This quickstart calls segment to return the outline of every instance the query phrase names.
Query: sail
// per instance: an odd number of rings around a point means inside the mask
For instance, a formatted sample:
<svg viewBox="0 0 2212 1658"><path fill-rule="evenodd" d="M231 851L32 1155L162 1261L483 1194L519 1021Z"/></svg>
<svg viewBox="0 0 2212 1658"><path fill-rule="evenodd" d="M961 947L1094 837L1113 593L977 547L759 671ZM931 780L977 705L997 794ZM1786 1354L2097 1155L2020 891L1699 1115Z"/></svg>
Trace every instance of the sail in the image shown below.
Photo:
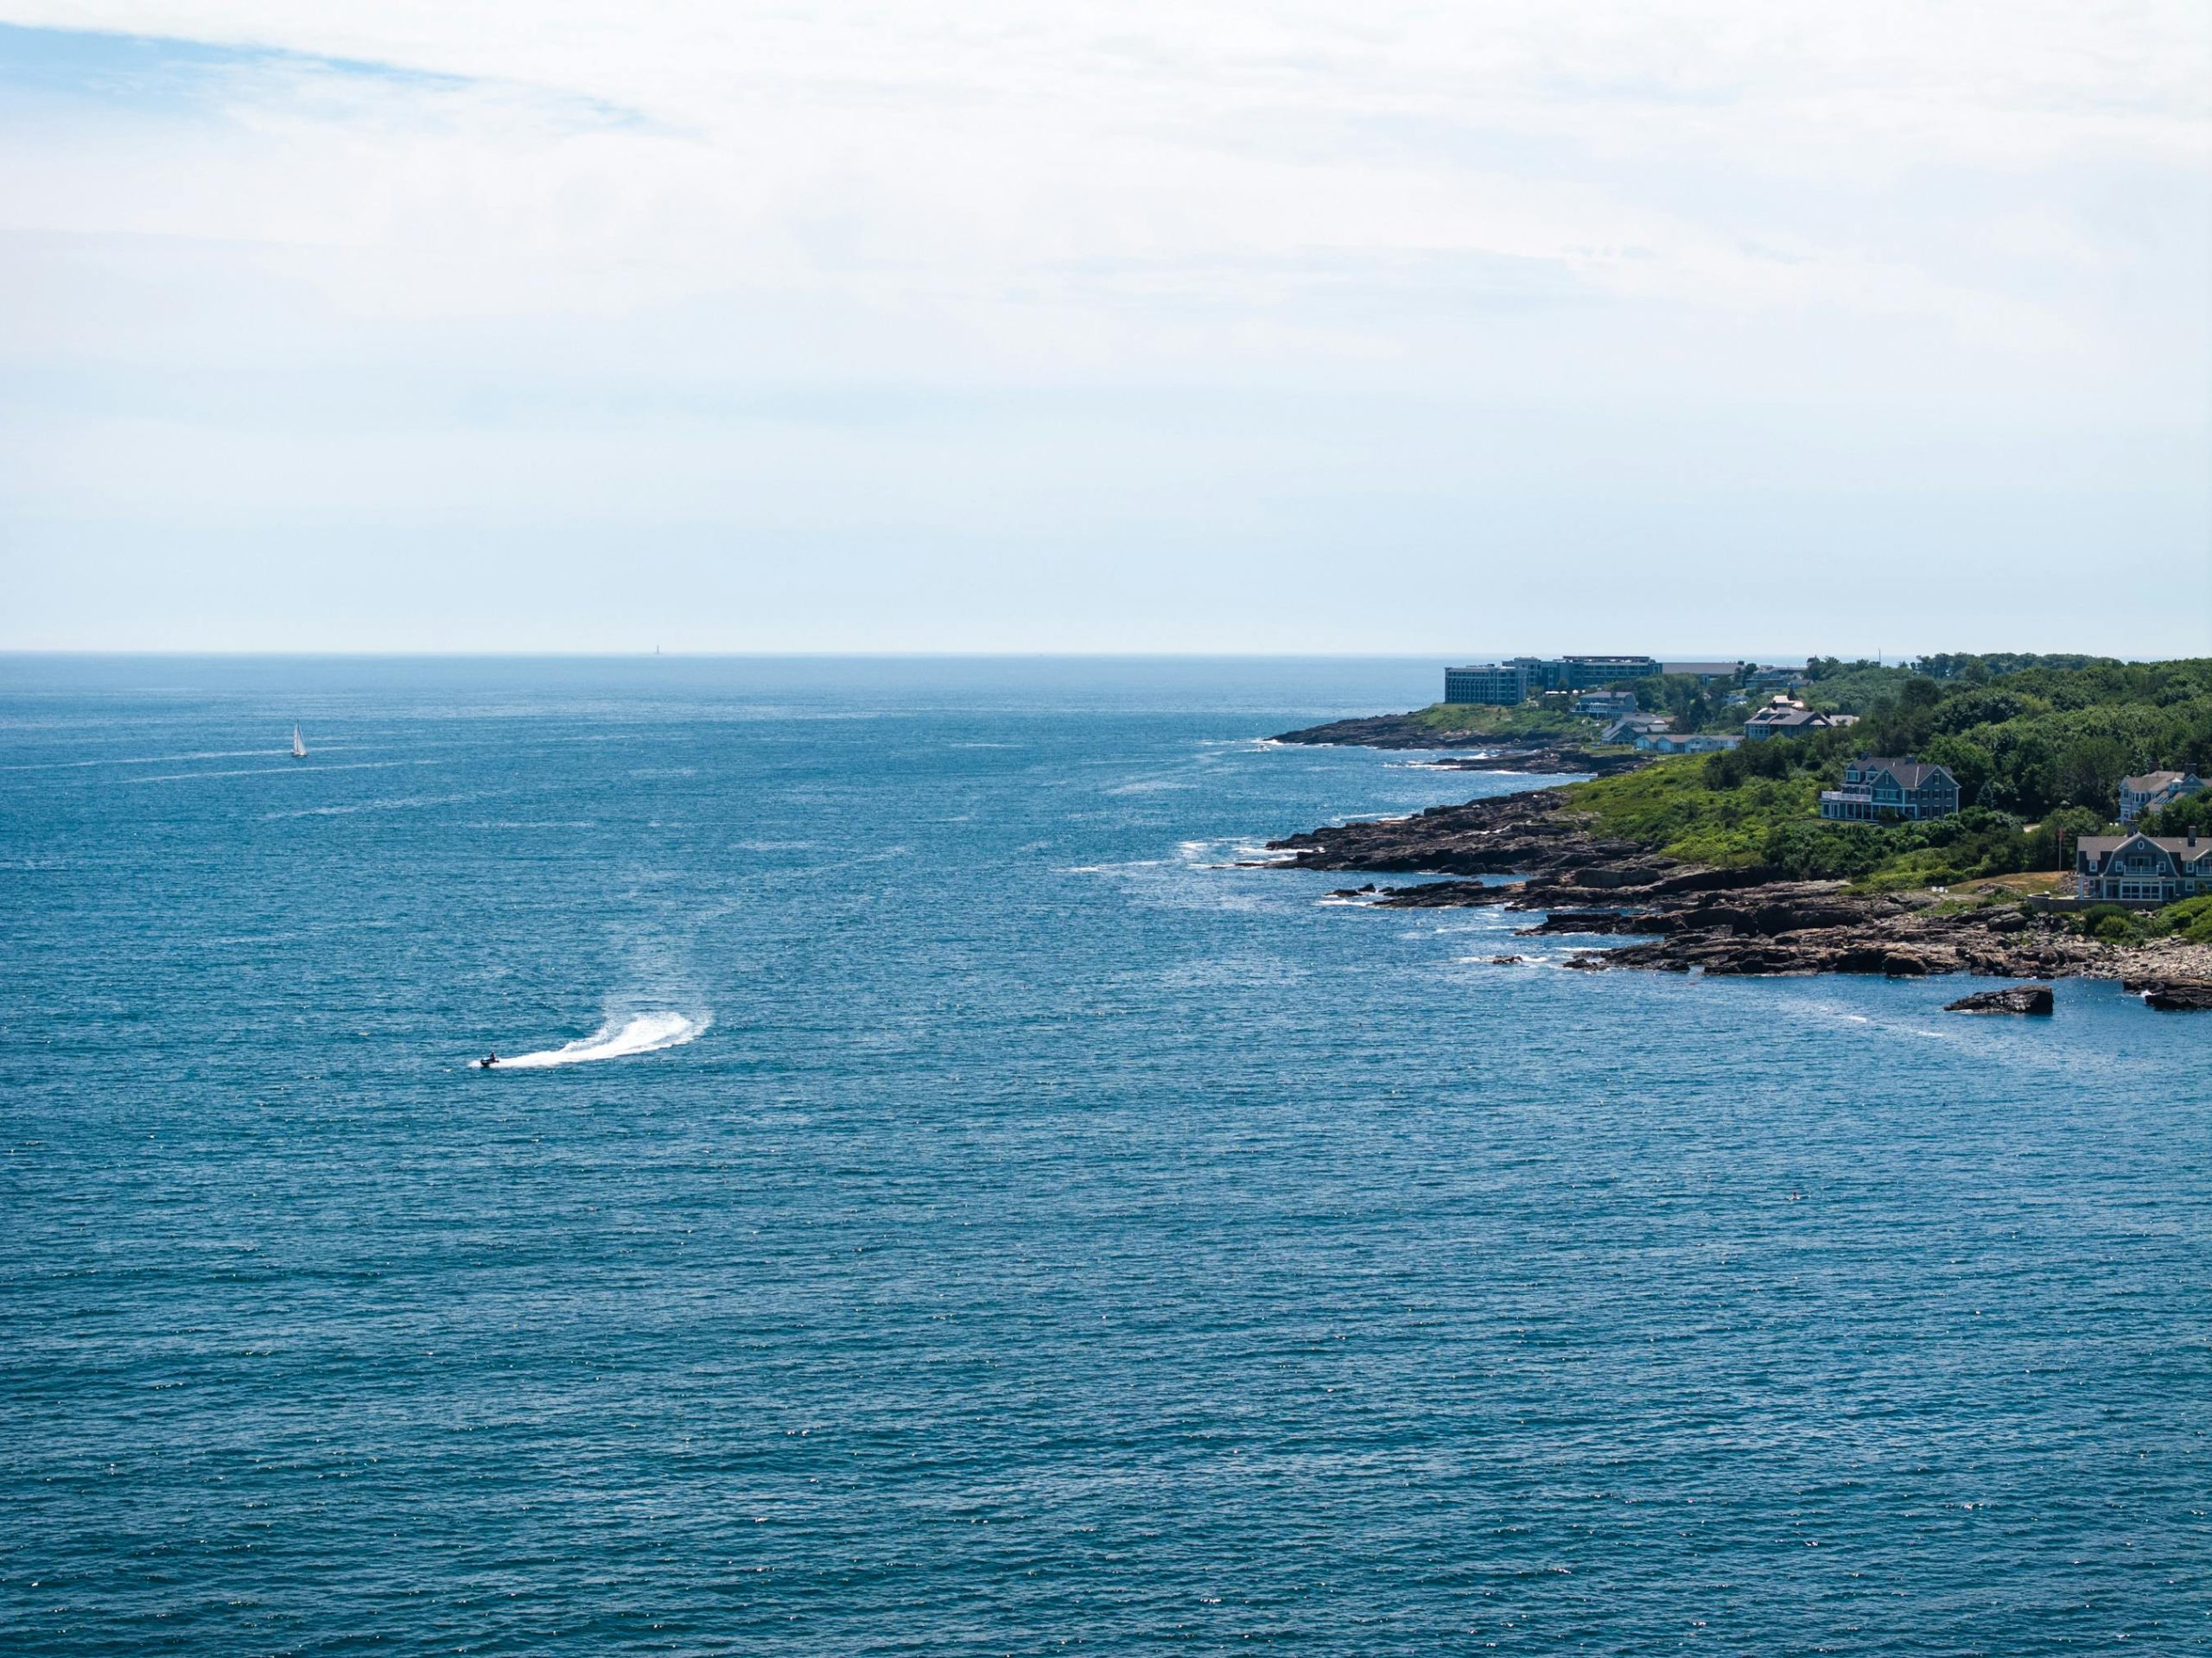
<svg viewBox="0 0 2212 1658"><path fill-rule="evenodd" d="M306 758L308 752L304 744L300 728L296 724L293 734L291 752L294 758Z"/></svg>

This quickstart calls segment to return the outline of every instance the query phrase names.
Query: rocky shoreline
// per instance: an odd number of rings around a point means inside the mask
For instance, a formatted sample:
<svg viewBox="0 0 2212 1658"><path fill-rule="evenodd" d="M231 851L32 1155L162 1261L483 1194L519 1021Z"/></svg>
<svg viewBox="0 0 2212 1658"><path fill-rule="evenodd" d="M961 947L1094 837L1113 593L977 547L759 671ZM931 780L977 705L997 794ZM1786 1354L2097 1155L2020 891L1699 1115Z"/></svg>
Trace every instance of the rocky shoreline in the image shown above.
<svg viewBox="0 0 2212 1658"><path fill-rule="evenodd" d="M1648 755L1622 748L1592 748L1573 740L1532 740L1433 729L1401 715L1350 719L1278 734L1268 740L1301 746L1354 746L1390 750L1446 751L1445 757L1434 762L1441 769L1481 770L1543 775L1606 774L1648 764Z"/></svg>
<svg viewBox="0 0 2212 1658"><path fill-rule="evenodd" d="M1929 892L1854 895L1840 881L1790 881L1761 867L1712 868L1684 864L1634 842L1598 837L1559 789L1543 789L1427 810L1408 818L1339 824L1269 843L1291 856L1274 867L1376 874L1412 873L1447 878L1414 884L1340 890L1390 909L1491 905L1544 913L1528 935L1613 935L1624 943L1575 955L1569 966L1750 975L1872 974L1905 978L1962 973L2010 979L2117 978L2160 1008L2212 1007L2212 950L2170 940L2124 947L2081 937L2059 917L2011 902L1957 903Z"/></svg>

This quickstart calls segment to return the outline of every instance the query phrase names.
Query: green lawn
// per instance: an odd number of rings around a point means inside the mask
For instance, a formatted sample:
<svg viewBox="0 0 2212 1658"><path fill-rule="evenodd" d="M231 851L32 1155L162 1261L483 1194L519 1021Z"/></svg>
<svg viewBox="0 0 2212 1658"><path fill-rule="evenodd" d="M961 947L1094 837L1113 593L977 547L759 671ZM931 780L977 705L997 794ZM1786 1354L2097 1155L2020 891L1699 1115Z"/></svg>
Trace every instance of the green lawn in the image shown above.
<svg viewBox="0 0 2212 1658"><path fill-rule="evenodd" d="M1437 703L1407 715L1408 721L1441 734L1467 734L1518 740L1561 740L1594 742L1600 728L1599 722L1589 717L1530 702L1514 707Z"/></svg>

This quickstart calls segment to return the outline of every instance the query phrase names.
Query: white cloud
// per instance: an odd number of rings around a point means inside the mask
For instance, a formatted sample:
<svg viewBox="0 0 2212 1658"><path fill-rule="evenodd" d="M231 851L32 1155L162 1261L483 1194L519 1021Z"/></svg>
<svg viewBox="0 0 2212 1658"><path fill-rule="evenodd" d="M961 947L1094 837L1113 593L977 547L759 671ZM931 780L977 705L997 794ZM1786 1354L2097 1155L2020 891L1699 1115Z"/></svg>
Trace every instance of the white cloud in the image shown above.
<svg viewBox="0 0 2212 1658"><path fill-rule="evenodd" d="M1383 395L1439 406L1441 423L1488 433L1534 409L1590 438L1625 421L1678 465L1697 421L1719 420L1783 474L1862 426L1912 429L1937 454L1993 434L2009 460L1960 466L1950 535L2018 536L1999 497L2045 475L2052 435L2123 425L2145 439L2081 489L2165 504L2142 523L2164 552L2202 546L2203 460L2212 23L2196 4L1617 5L1065 4L909 14L883 6L90 3L0 5L18 25L151 37L130 64L171 62L162 75L51 76L0 117L0 348L13 368L2 416L26 436L0 465L39 537L131 537L165 520L276 537L378 500L391 522L524 524L549 500L589 523L659 523L658 500L699 521L850 527L849 477L897 479L868 523L1011 537L1155 486L1143 522L1217 526L1203 478L1147 439L1193 395L1273 397L1304 411ZM1347 453L1332 421L1301 414L1273 434L1240 403L1235 422L1185 434L1236 486L1312 501L1314 455ZM868 411L996 387L1101 398L1040 431L1017 398L950 447L921 424ZM1445 515L1475 512L1455 488L1375 453L1337 475L1335 501L1416 500ZM994 504L966 509L912 480L935 475ZM261 477L256 497L227 504L210 478ZM127 511L98 486L132 456ZM1802 479L1808 511L1838 510L1818 474Z"/></svg>

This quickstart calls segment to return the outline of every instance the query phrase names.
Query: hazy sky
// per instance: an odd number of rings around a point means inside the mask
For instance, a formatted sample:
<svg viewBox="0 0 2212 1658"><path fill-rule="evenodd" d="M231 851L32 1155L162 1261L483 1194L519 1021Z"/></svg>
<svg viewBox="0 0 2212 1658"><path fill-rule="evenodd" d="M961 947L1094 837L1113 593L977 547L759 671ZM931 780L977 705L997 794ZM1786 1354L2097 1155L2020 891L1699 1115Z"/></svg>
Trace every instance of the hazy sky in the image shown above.
<svg viewBox="0 0 2212 1658"><path fill-rule="evenodd" d="M0 647L554 650L1631 650L1722 655L2026 646L2148 655L2212 651L2212 8L2174 3L1477 3L969 0L963 6L346 0L0 2Z"/></svg>

